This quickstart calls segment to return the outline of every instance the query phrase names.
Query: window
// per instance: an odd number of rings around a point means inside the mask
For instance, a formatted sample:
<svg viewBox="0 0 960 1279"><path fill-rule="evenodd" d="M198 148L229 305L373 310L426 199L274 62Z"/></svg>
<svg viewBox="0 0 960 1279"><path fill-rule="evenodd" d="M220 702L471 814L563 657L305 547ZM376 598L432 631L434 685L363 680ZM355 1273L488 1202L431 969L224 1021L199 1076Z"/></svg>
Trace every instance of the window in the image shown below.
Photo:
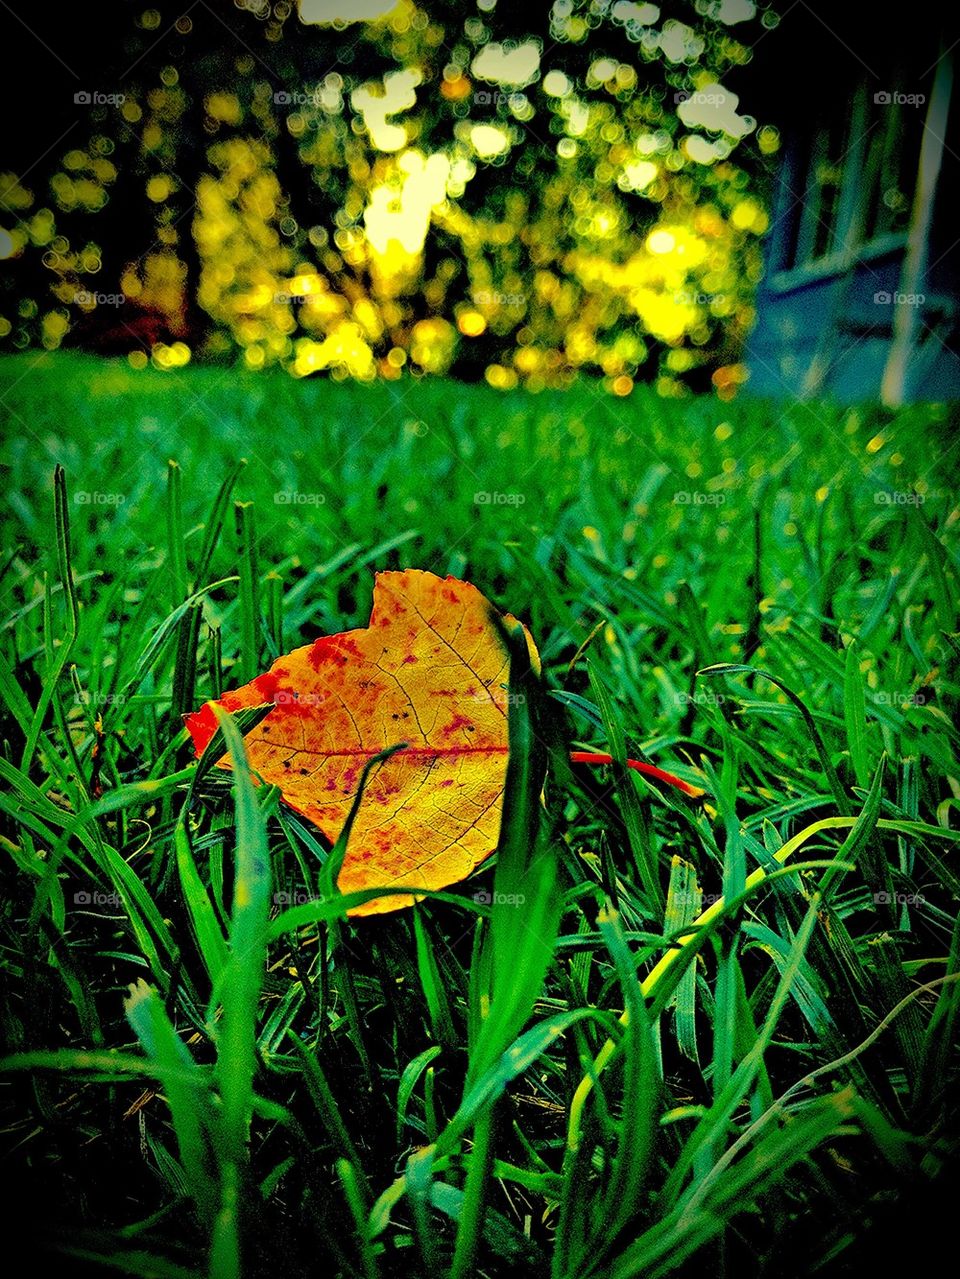
<svg viewBox="0 0 960 1279"><path fill-rule="evenodd" d="M862 206L861 241L868 242L884 235L906 231L908 227L922 135L925 110L922 103L902 101L909 96L900 92L894 94L875 94L868 105L870 121L862 182Z"/></svg>
<svg viewBox="0 0 960 1279"><path fill-rule="evenodd" d="M825 257L840 247L840 213L844 174L844 154L847 122L841 119L815 128L797 149L785 196L788 206L786 214L785 238L780 269L790 270Z"/></svg>
<svg viewBox="0 0 960 1279"><path fill-rule="evenodd" d="M776 270L782 272L818 270L841 265L837 255L874 246L880 249L908 230L925 114L925 97L914 92L873 90L872 84L861 83L847 111L816 124L798 141L781 195L780 236Z"/></svg>

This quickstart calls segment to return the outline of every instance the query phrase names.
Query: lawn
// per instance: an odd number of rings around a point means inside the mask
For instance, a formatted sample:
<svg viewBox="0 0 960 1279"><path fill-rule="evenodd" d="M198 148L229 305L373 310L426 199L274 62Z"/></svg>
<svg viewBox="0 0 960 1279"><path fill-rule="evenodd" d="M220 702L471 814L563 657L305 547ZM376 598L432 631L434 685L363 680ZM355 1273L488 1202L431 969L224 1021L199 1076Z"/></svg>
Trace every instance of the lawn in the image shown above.
<svg viewBox="0 0 960 1279"><path fill-rule="evenodd" d="M3 1003L7 1237L35 1259L52 1249L66 1273L153 1276L610 1276L853 1274L950 1244L960 1155L960 870L958 862L956 415L930 404L900 410L658 397L642 386L621 400L589 385L535 395L430 379L361 385L196 367L172 373L60 354L0 362L6 504L2 549ZM328 843L266 788L196 765L181 716L315 637L367 624L374 571L412 567L464 579L526 623L541 650L542 681L514 655L510 766L499 850L470 881L394 915L346 920L331 883ZM642 758L706 790L698 801L620 767L566 766L570 748Z"/></svg>

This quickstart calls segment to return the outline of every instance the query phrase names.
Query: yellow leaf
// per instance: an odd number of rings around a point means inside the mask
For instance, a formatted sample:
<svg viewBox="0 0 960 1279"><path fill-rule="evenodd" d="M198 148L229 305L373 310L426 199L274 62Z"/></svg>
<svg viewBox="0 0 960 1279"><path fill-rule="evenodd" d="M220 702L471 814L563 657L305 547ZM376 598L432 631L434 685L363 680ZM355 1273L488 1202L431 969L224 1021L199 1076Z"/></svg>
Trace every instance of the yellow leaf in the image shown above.
<svg viewBox="0 0 960 1279"><path fill-rule="evenodd" d="M493 620L492 606L473 585L420 570L378 573L369 627L319 639L277 660L268 672L219 700L227 711L272 702L275 708L244 738L251 768L266 782L280 786L285 803L315 823L332 843L339 835L355 797L366 761L401 741L407 747L371 770L338 880L342 892L386 886L411 888L411 895L380 897L349 912L358 915L391 911L414 903L416 889L441 889L465 879L494 849L498 840L508 748L507 728L509 659ZM199 757L217 729L211 702L185 719ZM532 663L539 668L537 650L527 633ZM226 755L219 766L231 767Z"/></svg>

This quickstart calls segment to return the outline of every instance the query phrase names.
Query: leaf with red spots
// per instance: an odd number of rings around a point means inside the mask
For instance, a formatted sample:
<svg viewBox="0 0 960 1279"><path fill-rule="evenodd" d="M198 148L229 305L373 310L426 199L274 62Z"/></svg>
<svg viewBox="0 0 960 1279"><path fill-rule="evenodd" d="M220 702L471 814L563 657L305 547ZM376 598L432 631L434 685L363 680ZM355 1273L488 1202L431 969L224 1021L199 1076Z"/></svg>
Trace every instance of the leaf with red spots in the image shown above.
<svg viewBox="0 0 960 1279"><path fill-rule="evenodd" d="M219 700L230 711L271 701L275 707L244 739L251 768L266 782L280 786L284 802L314 822L332 842L338 837L355 798L364 764L388 747L404 742L406 747L371 770L337 882L343 892L379 887L410 887L411 895L382 897L355 908L351 914L381 913L414 903L416 889L440 889L462 880L495 849L498 838L507 759L508 657L486 598L471 584L418 570L377 574L369 627L320 639L277 660L269 671ZM218 727L211 702L185 719L199 757ZM539 666L535 647L528 633L531 658ZM230 768L229 755L218 766Z"/></svg>

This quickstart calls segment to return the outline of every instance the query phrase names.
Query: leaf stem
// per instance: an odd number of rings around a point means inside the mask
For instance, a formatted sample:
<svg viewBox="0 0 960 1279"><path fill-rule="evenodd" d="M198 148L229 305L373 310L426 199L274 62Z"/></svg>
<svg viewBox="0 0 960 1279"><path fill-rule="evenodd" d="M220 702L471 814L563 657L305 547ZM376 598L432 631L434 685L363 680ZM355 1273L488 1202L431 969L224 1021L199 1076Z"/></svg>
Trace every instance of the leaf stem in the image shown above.
<svg viewBox="0 0 960 1279"><path fill-rule="evenodd" d="M689 796L697 798L704 796L706 792L702 789L684 781L672 774L647 763L628 758L624 762L626 767L676 788ZM610 754L598 752L571 751L570 761L575 764L610 765L614 762Z"/></svg>

